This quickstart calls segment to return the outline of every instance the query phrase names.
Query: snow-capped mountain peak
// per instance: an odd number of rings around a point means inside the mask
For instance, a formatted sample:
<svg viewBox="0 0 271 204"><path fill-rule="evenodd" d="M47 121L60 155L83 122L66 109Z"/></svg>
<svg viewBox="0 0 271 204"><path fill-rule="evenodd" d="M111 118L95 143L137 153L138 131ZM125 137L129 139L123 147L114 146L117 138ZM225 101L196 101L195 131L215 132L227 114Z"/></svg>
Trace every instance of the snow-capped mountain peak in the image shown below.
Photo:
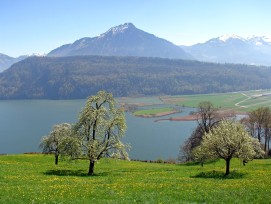
<svg viewBox="0 0 271 204"><path fill-rule="evenodd" d="M184 50L196 58L197 60L210 62L229 63L254 64L252 65L264 65L271 66L271 38L264 36L252 36L244 38L236 35L223 35L223 36L210 39L204 43L194 44L196 45L184 47Z"/></svg>
<svg viewBox="0 0 271 204"><path fill-rule="evenodd" d="M271 43L271 37L269 36L270 37L263 36L263 40L266 42Z"/></svg>
<svg viewBox="0 0 271 204"><path fill-rule="evenodd" d="M225 42L229 40L230 39L238 39L243 41L244 39L241 37L234 34L229 34L231 35L224 35L219 37L218 39L221 41Z"/></svg>
<svg viewBox="0 0 271 204"><path fill-rule="evenodd" d="M33 53L30 55L28 56L32 56L43 57L47 55L46 53Z"/></svg>
<svg viewBox="0 0 271 204"><path fill-rule="evenodd" d="M32 57L44 57L48 55L45 53L31 53L33 54L29 54L18 56L23 58Z"/></svg>
<svg viewBox="0 0 271 204"><path fill-rule="evenodd" d="M183 49L179 47L168 41L146 32L137 28L131 23L125 23L111 28L104 33L96 37L91 38L89 37L82 38L78 40L71 44L64 45L51 51L47 56L63 56L86 55L95 55L118 56L129 56L152 57L172 58L189 59L194 59L191 55L183 51Z"/></svg>
<svg viewBox="0 0 271 204"><path fill-rule="evenodd" d="M109 34L115 35L120 33L124 33L126 30L135 28L135 26L131 23L126 23L122 24L118 26L110 28L108 31L100 35L99 38L101 38Z"/></svg>
<svg viewBox="0 0 271 204"><path fill-rule="evenodd" d="M256 36L254 35L247 38L247 40L251 43L258 46L265 44L271 44L271 37L261 36Z"/></svg>
<svg viewBox="0 0 271 204"><path fill-rule="evenodd" d="M130 28L135 28L135 26L131 23L124 23L124 24L114 27L109 30L109 32L112 32L114 34L121 33Z"/></svg>

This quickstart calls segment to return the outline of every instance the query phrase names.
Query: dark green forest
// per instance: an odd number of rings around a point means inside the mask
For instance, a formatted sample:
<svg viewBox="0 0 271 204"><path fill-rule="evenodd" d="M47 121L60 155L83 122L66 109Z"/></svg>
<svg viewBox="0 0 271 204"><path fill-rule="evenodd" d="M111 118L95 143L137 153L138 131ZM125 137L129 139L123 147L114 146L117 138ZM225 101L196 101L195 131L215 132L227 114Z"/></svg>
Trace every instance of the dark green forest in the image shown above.
<svg viewBox="0 0 271 204"><path fill-rule="evenodd" d="M207 93L213 93L239 91L271 88L271 68L239 64L224 64L208 63L196 61L155 58L133 57L116 57L94 56L75 56L71 57L31 57L15 64L5 71L0 74L0 99L76 99L85 98L98 92L103 89L114 94L114 96L131 96L154 95L200 94Z"/></svg>

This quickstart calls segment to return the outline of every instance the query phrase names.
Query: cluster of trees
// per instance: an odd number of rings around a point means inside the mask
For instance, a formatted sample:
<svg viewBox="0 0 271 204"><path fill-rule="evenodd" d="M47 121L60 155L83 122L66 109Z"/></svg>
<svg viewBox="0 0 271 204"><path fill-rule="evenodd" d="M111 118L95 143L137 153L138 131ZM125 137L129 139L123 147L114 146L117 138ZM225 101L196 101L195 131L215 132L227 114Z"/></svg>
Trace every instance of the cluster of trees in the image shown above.
<svg viewBox="0 0 271 204"><path fill-rule="evenodd" d="M263 67L244 65L205 63L204 62L170 59L135 57L117 57L95 56L75 56L71 57L31 57L17 63L3 73L0 73L0 99L44 98L49 99L66 99L85 98L96 93L100 90L105 90L112 93L116 96L157 95L168 95L210 93L228 92L233 91L263 89L271 88L269 81L271 81L271 69L267 67Z"/></svg>
<svg viewBox="0 0 271 204"><path fill-rule="evenodd" d="M55 157L55 164L58 164L59 156L68 157L71 159L84 159L89 160L89 168L88 175L93 175L94 171L95 162L104 157L112 157L116 158L129 159L127 151L128 146L119 141L124 135L126 128L125 116L123 108L118 108L112 94L105 91L100 91L96 95L89 97L83 110L81 111L79 119L76 124L72 124L64 123L55 125L49 135L43 137L40 145L44 153L54 153ZM236 157L241 159L245 163L257 157L268 155L271 135L271 111L269 108L261 107L249 113L247 117L242 119L241 123L228 118L229 115L222 114L209 102L200 102L197 113L198 119L198 125L181 149L183 158L187 161L194 160L202 163L207 160L220 158L225 160L226 164L226 175L230 174L230 162L232 158ZM264 144L261 146L262 138L264 139Z"/></svg>
<svg viewBox="0 0 271 204"><path fill-rule="evenodd" d="M180 155L187 161L198 161L202 163L207 160L220 158L225 160L226 164L226 175L228 175L230 171L230 160L235 157L243 160L243 164L257 157L261 157L268 154L271 130L270 132L271 113L269 108L260 108L249 113L248 117L244 118L239 122L234 121L232 114L228 115L221 115L218 111L210 102L203 102L199 104L197 113L198 117L198 125L191 135L185 142L181 149ZM264 137L264 145L261 144L261 138Z"/></svg>
<svg viewBox="0 0 271 204"><path fill-rule="evenodd" d="M260 143L263 143L263 150L265 151L266 155L270 156L271 154L270 148L271 130L271 111L269 107L261 107L257 109L250 112L247 117L243 118L241 122L245 125L250 134L255 138L257 138Z"/></svg>
<svg viewBox="0 0 271 204"><path fill-rule="evenodd" d="M122 143L120 140L124 135L126 128L125 116L123 110L116 107L116 103L112 95L104 91L100 91L97 95L89 97L84 108L81 112L78 122L72 125L67 123L55 125L50 134L42 138L41 147L44 153L54 153L55 157L55 164L58 164L58 156L67 157L74 160L79 159L84 159L89 160L89 168L88 175L92 175L94 171L95 162L104 157L112 157L116 158L129 159L127 151L128 146Z"/></svg>

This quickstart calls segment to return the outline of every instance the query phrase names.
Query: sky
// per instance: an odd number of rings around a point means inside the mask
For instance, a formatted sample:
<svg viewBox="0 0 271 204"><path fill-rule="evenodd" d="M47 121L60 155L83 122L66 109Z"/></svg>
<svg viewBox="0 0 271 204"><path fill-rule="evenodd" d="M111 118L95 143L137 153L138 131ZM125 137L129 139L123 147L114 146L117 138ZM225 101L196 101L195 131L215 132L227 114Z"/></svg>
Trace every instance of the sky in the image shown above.
<svg viewBox="0 0 271 204"><path fill-rule="evenodd" d="M67 44L84 37L95 37L105 32L112 27L128 22L132 23L138 28L152 34L172 42L177 45L192 45L198 43L202 43L212 38L218 37L227 34L235 34L245 38L254 35L271 37L271 28L270 24L271 18L271 0L0 0L0 53L15 57L22 55L37 53L48 53L52 50L62 45Z"/></svg>

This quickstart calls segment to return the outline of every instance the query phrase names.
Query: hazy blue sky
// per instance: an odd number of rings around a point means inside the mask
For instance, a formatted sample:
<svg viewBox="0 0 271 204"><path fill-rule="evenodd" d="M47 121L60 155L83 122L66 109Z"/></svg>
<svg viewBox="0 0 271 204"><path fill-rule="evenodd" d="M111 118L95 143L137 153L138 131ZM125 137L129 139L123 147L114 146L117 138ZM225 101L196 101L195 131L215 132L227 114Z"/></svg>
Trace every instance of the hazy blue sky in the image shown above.
<svg viewBox="0 0 271 204"><path fill-rule="evenodd" d="M0 52L15 57L25 54L40 53L47 53L51 50L61 45L74 42L76 40L83 37L95 37L112 27L127 22L131 22L138 28L162 38L164 38L178 45L189 45L204 42L209 39L226 34L235 34L243 37L247 37L251 35L271 36L271 1L269 0L0 0Z"/></svg>

